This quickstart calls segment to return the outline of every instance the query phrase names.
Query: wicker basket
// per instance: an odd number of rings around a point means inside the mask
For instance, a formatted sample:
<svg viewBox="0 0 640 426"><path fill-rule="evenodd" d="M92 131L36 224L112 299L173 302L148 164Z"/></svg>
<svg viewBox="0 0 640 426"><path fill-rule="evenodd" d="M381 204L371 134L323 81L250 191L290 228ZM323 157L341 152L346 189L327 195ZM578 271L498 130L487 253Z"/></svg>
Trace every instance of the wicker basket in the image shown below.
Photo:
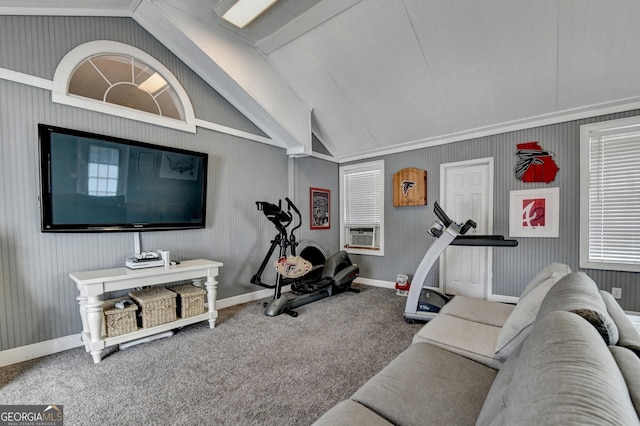
<svg viewBox="0 0 640 426"><path fill-rule="evenodd" d="M178 294L178 316L181 318L187 318L202 314L205 312L205 302L206 290L202 289L190 284L187 284L171 288L171 290Z"/></svg>
<svg viewBox="0 0 640 426"><path fill-rule="evenodd" d="M129 295L140 305L141 311L138 315L142 327L147 328L156 326L176 320L176 293L162 287L152 287L142 290L130 292Z"/></svg>
<svg viewBox="0 0 640 426"><path fill-rule="evenodd" d="M137 330L136 316L136 312L139 307L135 304L126 305L122 310L115 307L116 303L122 301L131 299L124 297L121 298L110 299L103 302L104 324L105 328L103 331L108 337L112 337L133 332Z"/></svg>

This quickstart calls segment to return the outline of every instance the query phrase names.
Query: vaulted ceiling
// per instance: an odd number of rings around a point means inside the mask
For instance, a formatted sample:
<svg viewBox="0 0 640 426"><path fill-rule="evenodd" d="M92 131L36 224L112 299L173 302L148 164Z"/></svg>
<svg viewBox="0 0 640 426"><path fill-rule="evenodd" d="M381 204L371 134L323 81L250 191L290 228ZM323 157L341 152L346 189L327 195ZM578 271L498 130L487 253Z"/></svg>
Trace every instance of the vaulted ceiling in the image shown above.
<svg viewBox="0 0 640 426"><path fill-rule="evenodd" d="M311 132L322 142L335 161L341 162L528 127L640 107L640 3L636 0L482 0L282 0L241 31L220 19L214 9L221 0L0 0L0 14L32 14L130 16L157 38L267 134L274 144L286 148L291 155L308 155L311 151Z"/></svg>

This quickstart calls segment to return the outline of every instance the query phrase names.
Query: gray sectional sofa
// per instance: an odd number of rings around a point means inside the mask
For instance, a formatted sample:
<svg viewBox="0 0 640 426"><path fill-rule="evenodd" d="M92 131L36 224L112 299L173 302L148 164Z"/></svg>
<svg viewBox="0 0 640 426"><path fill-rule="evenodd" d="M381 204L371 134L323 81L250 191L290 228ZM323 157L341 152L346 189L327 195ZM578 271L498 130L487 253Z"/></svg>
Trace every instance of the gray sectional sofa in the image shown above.
<svg viewBox="0 0 640 426"><path fill-rule="evenodd" d="M413 344L346 400L333 407L316 421L315 425L624 425L640 425L640 336L610 293L603 291L583 272L571 272L567 266L557 263L548 266L529 283L516 306L457 296L415 335Z"/></svg>

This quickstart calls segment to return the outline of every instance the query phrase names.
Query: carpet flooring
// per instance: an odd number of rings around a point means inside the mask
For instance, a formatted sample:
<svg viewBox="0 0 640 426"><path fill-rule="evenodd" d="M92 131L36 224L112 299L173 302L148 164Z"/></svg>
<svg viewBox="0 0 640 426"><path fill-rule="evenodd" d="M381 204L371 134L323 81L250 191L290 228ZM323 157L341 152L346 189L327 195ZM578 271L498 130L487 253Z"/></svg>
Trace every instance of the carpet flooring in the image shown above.
<svg viewBox="0 0 640 426"><path fill-rule="evenodd" d="M93 365L92 356L80 348L0 368L0 405L26 404L63 405L65 425L309 425L332 406L349 396L408 346L420 325L407 325L403 319L405 298L396 296L395 290L355 285L362 293L344 293L297 308L299 315L296 319L287 315L268 317L263 314L262 300L220 310L216 329L209 329L206 322L183 328L171 337L121 350L111 347L101 363Z"/></svg>

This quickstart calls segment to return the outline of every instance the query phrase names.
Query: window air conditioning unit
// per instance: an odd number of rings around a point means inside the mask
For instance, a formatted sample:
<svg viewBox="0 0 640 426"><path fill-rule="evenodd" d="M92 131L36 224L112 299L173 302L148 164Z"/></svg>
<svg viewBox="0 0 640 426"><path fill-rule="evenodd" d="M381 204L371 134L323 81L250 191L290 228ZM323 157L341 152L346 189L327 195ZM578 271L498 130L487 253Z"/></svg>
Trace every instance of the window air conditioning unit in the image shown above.
<svg viewBox="0 0 640 426"><path fill-rule="evenodd" d="M375 247L375 229L372 227L350 227L349 230L348 247L359 247L370 248Z"/></svg>

